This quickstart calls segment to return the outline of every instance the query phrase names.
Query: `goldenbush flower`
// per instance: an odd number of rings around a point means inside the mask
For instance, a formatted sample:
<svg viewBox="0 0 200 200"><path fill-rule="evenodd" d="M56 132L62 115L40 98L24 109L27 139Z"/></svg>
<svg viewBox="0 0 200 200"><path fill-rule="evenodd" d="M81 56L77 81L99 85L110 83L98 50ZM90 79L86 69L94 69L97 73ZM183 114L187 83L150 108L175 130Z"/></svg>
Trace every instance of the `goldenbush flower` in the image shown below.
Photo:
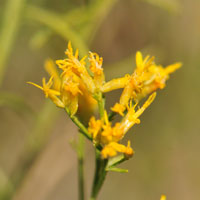
<svg viewBox="0 0 200 200"><path fill-rule="evenodd" d="M181 67L181 63L175 63L164 68L160 65L156 65L154 61L154 57L147 56L143 59L141 52L136 52L136 68L131 76L128 74L123 77L110 80L111 81L106 82L102 66L103 64L103 58L96 53L90 52L88 57L89 63L89 67L86 66L86 56L79 60L79 54L77 49L74 54L70 41L66 52L67 58L55 61L59 69L61 69L60 75L52 60L48 60L45 64L45 68L51 77L47 83L43 77L43 87L29 81L29 83L43 90L46 97L51 99L58 107L64 108L75 123L79 126L84 127L81 123L78 118L74 118L77 112L79 105L85 103L85 108L84 112L87 112L92 106L93 112L98 102L100 113L100 119L96 119L93 115L88 122L88 127L85 127L83 132L90 139L91 139L96 147L100 147L102 159L107 159L115 156L119 153L124 154L125 158L130 158L134 153L130 145L130 141L128 141L128 145L126 146L121 143L125 135L132 126L140 123L139 117L153 101L156 95L155 91L158 89L163 89L170 74ZM103 94L121 88L123 89L119 102L114 105L111 109L113 113L119 113L122 117L121 121L116 123L113 125L104 107ZM139 107L140 100L144 98L149 95L150 95L143 105Z"/></svg>
<svg viewBox="0 0 200 200"><path fill-rule="evenodd" d="M123 111L125 110L128 103L130 99L133 99L136 103L140 101L140 100L158 89L162 89L165 87L165 83L168 78L169 78L169 74L173 73L176 70L181 67L181 63L176 63L172 65L170 65L165 68L164 68L160 65L156 65L154 62L154 57L150 58L150 56L146 56L144 60L141 53L142 52L137 52L136 55L136 68L132 75L130 76L124 75L126 76L115 80L112 80L106 83L103 89L103 92L107 92L111 91L115 89L124 88L124 89L120 98L120 102L115 104L112 108L113 111L118 113L123 116Z"/></svg>
<svg viewBox="0 0 200 200"><path fill-rule="evenodd" d="M143 59L141 52L136 52L136 67L134 71L131 75L127 74L123 77L117 78L106 82L104 72L102 67L104 59L94 52L89 52L88 59L89 66L86 65L86 56L79 60L79 54L77 49L74 54L70 41L65 52L67 58L56 61L57 67L52 60L45 61L45 68L51 77L47 83L44 77L41 86L31 82L27 82L41 89L44 93L46 98L50 98L55 105L65 110L71 119L78 127L80 132L91 141L92 141L96 151L96 168L91 196L96 197L102 185L108 171L127 172L126 169L117 168L116 165L128 159L134 155L134 151L131 146L131 142L129 140L125 146L123 143L123 139L132 126L140 123L140 117L143 113L150 105L154 100L156 96L156 90L164 88L169 77L169 75L181 67L181 63L175 63L164 68L160 65L156 65L154 61L154 57L147 56ZM109 113L105 108L105 98L103 94L118 89L123 89L122 93L118 102L117 101ZM117 114L121 115L121 120L113 124L112 119ZM80 157L80 166L83 164L81 155L84 153L77 149L78 156ZM99 116L94 115L98 104ZM162 195L160 200L166 200L166 196ZM142 106L140 100L146 99Z"/></svg>

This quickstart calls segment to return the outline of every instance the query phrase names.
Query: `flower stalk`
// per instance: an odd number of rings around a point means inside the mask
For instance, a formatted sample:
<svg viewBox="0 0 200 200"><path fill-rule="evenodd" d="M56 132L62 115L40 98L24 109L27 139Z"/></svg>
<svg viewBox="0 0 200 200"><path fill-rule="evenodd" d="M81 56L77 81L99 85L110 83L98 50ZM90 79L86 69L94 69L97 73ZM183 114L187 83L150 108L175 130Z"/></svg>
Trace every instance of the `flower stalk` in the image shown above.
<svg viewBox="0 0 200 200"><path fill-rule="evenodd" d="M101 188L104 182L105 178L107 174L106 168L108 161L108 159L103 159L101 158L101 154L99 150L96 150L95 152L96 160L95 164L96 164L95 174L93 182L92 193L91 191L91 196L90 200L96 200L97 195L98 195Z"/></svg>
<svg viewBox="0 0 200 200"><path fill-rule="evenodd" d="M73 122L79 129L79 130L85 137L91 141L92 141L92 138L88 132L88 129L83 125L85 124L82 124L80 120L75 116L71 116L69 112L68 108L65 108L65 110L70 118Z"/></svg>
<svg viewBox="0 0 200 200"><path fill-rule="evenodd" d="M91 196L90 200L95 200L103 184L107 173L106 168L108 161L108 159L102 159L101 154L101 153L97 148L95 151L95 171ZM100 92L95 95L97 96L95 96L98 103L98 104L99 113L101 120L104 116L105 98L103 96L101 92Z"/></svg>
<svg viewBox="0 0 200 200"><path fill-rule="evenodd" d="M80 134L79 135L77 155L78 153L78 176L79 192L79 200L83 200L85 199L84 186L84 153L85 139L84 135Z"/></svg>

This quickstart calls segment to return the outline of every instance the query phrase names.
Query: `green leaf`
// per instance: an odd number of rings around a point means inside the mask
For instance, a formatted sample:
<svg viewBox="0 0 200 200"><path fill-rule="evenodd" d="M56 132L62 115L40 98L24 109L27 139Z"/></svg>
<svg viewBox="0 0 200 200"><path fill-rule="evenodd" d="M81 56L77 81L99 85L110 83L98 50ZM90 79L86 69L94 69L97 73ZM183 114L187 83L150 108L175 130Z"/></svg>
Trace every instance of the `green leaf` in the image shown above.
<svg viewBox="0 0 200 200"><path fill-rule="evenodd" d="M128 169L123 169L115 167L110 167L105 169L107 170L105 171L110 171L124 173L128 173Z"/></svg>
<svg viewBox="0 0 200 200"><path fill-rule="evenodd" d="M109 159L107 166L108 169L117 165L118 164L119 164L125 161L126 160L127 160L124 155L125 154L121 154L119 155Z"/></svg>

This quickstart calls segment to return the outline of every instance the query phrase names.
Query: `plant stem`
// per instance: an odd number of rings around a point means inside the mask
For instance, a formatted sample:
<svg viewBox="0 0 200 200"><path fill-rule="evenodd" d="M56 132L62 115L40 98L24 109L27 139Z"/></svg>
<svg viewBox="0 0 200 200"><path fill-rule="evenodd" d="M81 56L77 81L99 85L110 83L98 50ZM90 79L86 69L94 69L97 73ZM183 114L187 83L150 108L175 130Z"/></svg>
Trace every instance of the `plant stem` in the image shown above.
<svg viewBox="0 0 200 200"><path fill-rule="evenodd" d="M79 200L84 200L84 173L84 150L85 140L84 136L80 133L79 135L78 148L78 175L79 193Z"/></svg>
<svg viewBox="0 0 200 200"><path fill-rule="evenodd" d="M92 141L92 137L91 136L88 132L87 128L82 124L76 116L71 116L67 108L65 108L65 110L70 118L79 128L81 133L91 141Z"/></svg>
<svg viewBox="0 0 200 200"><path fill-rule="evenodd" d="M91 195L90 200L95 200L102 186L105 179L107 173L106 168L108 161L108 159L102 159L101 156L101 152L97 149L96 148L95 156L96 162L96 166L94 178L93 183L92 191ZM98 92L96 96L96 100L98 101L99 113L101 118L105 117L104 116L105 99L104 98L101 92Z"/></svg>
<svg viewBox="0 0 200 200"><path fill-rule="evenodd" d="M98 150L96 150L96 165L95 174L94 178L92 191L91 195L90 200L95 200L103 184L107 173L106 168L108 160L106 159L101 159L100 151Z"/></svg>
<svg viewBox="0 0 200 200"><path fill-rule="evenodd" d="M96 94L96 97L95 97L98 103L99 113L101 118L105 117L104 116L104 110L105 104L105 100L101 92L100 92Z"/></svg>

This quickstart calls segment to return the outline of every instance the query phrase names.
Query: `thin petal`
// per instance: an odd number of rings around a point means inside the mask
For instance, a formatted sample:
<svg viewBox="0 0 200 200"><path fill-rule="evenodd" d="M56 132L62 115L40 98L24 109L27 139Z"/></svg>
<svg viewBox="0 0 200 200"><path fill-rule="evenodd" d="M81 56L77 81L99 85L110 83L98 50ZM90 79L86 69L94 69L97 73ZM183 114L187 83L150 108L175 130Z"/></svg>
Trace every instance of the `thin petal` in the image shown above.
<svg viewBox="0 0 200 200"><path fill-rule="evenodd" d="M143 65L143 57L141 52L139 50L136 54L136 64L138 68L142 67Z"/></svg>
<svg viewBox="0 0 200 200"><path fill-rule="evenodd" d="M38 88L42 90L43 90L43 86L42 88L41 86L36 84L32 82L26 82L29 84L33 85Z"/></svg>
<svg viewBox="0 0 200 200"><path fill-rule="evenodd" d="M168 66L165 68L165 72L168 74L170 74L177 70L178 69L182 66L182 63L179 62Z"/></svg>

